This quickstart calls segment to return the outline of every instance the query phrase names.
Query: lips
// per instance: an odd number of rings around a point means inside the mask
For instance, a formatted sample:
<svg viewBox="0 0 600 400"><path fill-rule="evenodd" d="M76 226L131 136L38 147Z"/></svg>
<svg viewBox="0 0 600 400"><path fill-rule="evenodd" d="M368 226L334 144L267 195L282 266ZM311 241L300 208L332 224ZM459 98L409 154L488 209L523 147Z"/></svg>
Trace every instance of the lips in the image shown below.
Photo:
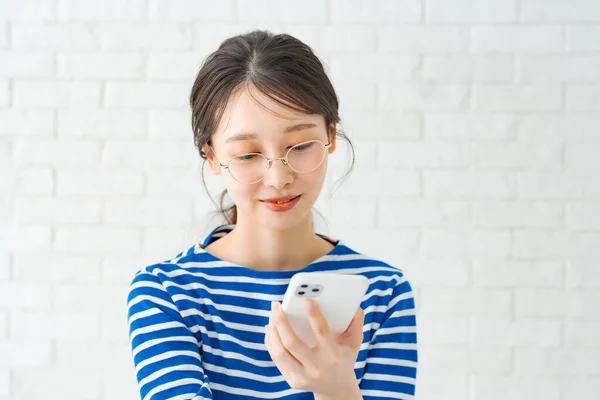
<svg viewBox="0 0 600 400"><path fill-rule="evenodd" d="M275 204L283 204L291 201L299 197L299 195L297 196L286 196L271 198L260 201Z"/></svg>

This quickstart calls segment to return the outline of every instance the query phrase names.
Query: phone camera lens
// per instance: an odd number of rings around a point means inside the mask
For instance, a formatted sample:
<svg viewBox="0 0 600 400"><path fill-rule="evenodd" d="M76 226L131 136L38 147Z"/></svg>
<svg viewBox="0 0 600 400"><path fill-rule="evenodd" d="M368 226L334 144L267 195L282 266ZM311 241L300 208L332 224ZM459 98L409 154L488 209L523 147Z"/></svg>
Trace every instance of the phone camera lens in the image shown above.
<svg viewBox="0 0 600 400"><path fill-rule="evenodd" d="M312 292L319 292L319 289L317 288L313 289L312 288Z"/></svg>
<svg viewBox="0 0 600 400"><path fill-rule="evenodd" d="M298 291L298 295L303 295L306 293L304 291L300 291L299 293Z"/></svg>
<svg viewBox="0 0 600 400"><path fill-rule="evenodd" d="M306 284L301 285L302 288L306 288L309 286Z"/></svg>

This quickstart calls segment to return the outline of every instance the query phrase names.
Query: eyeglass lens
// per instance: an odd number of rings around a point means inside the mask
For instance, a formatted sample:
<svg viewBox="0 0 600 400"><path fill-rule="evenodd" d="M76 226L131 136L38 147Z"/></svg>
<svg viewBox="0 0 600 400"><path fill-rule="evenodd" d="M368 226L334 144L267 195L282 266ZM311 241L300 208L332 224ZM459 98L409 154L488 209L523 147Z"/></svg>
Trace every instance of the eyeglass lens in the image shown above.
<svg viewBox="0 0 600 400"><path fill-rule="evenodd" d="M308 141L310 142L301 143L290 148L288 155L288 165L295 171L299 173L305 173L310 172L318 167L323 161L325 154L325 147L323 143L319 141ZM247 183L253 183L262 179L267 172L267 159L264 155L257 153L251 153L240 155L232 158L229 164L229 172L234 178L240 182Z"/></svg>

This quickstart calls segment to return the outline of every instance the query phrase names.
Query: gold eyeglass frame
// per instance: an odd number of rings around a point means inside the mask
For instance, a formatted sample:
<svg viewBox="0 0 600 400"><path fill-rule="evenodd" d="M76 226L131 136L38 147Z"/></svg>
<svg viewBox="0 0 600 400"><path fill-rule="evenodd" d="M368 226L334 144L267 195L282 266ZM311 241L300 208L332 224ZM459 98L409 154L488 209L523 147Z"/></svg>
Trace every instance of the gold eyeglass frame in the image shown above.
<svg viewBox="0 0 600 400"><path fill-rule="evenodd" d="M229 170L229 166L229 165L234 158L244 156L251 155L255 154L261 156L266 160L267 168L262 178L254 182L248 183L239 181L230 171L229 172L233 179L240 183L245 184L254 184L259 182L263 180L267 174L272 165L273 161L280 160L292 170L298 173L308 173L313 171L319 167L323 163L326 153L323 157L321 161L316 167L309 171L303 172L298 171L293 168L289 165L288 157L289 153L294 147L305 144L311 142L318 142L322 144L326 150L332 146L331 140L329 140L329 143L325 144L319 139L313 139L303 142L299 143L291 147L287 151L285 156L281 157L269 158L264 155L260 153L245 153L231 158L227 164L222 164L211 145L209 143L208 145L219 164L221 168Z"/></svg>

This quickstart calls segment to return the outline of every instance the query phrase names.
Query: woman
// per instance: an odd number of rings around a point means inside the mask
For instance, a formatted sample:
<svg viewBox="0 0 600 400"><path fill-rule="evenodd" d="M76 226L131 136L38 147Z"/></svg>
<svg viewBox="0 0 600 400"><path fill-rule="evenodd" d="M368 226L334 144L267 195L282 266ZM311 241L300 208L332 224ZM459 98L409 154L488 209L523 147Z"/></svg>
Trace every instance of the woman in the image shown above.
<svg viewBox="0 0 600 400"><path fill-rule="evenodd" d="M414 396L417 366L417 337L414 299L411 286L399 269L359 253L332 238L315 232L311 212L325 181L329 154L335 151L337 137L348 138L338 131L338 99L320 61L308 46L290 35L255 31L225 40L215 52L208 56L199 72L190 97L195 144L213 174L222 176L226 189L221 198L220 210L227 223L216 227L201 244L195 244L172 259L144 267L132 279L128 297L129 333L141 399L406 399ZM294 335L279 304L294 273L314 271L361 274L369 278L369 289L346 332L334 338L315 302L306 301L306 311L319 342L311 349ZM222 207L226 192L235 204L226 210Z"/></svg>

